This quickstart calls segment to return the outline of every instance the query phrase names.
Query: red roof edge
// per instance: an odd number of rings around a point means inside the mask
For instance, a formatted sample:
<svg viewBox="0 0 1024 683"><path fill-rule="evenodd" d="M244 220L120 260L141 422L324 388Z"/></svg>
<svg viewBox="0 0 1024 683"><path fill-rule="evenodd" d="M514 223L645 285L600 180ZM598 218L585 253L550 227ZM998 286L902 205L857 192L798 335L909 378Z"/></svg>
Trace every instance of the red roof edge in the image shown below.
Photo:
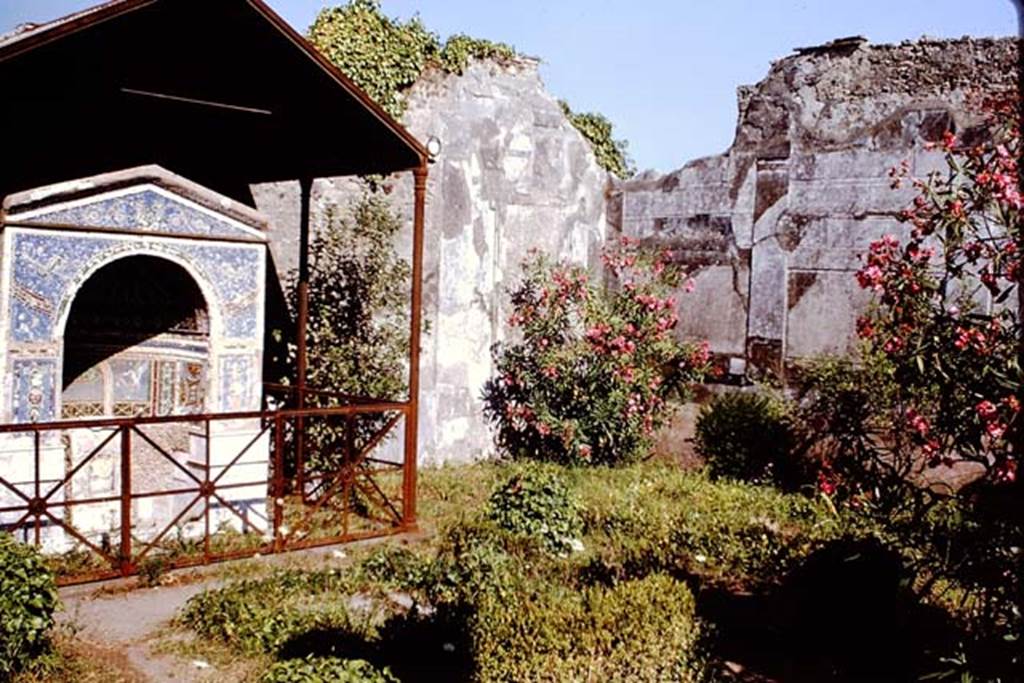
<svg viewBox="0 0 1024 683"><path fill-rule="evenodd" d="M110 1L31 28L21 33L8 34L0 43L0 62L59 39L83 29L151 4L159 0L110 0Z"/></svg>

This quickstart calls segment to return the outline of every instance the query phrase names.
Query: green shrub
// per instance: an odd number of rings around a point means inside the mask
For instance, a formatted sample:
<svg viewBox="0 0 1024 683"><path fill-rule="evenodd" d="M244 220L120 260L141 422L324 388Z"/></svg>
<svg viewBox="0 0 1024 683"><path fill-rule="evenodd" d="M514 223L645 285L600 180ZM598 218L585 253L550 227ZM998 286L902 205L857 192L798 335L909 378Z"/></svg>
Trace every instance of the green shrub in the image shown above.
<svg viewBox="0 0 1024 683"><path fill-rule="evenodd" d="M693 653L700 629L694 611L694 599L685 584L661 573L609 587L597 585L578 591L556 584L543 585L517 595L513 606L491 595L481 594L468 630L477 682L514 681L525 683L536 681L691 681L698 678Z"/></svg>
<svg viewBox="0 0 1024 683"><path fill-rule="evenodd" d="M580 538L582 527L579 505L563 480L552 470L535 466L523 468L514 473L490 495L486 515L500 527L512 533L537 539L547 548L556 552L565 552L582 549Z"/></svg>
<svg viewBox="0 0 1024 683"><path fill-rule="evenodd" d="M597 113L574 112L566 101L560 99L559 103L565 115L570 122L591 145L598 163L604 169L622 179L626 179L635 174L636 170L628 153L628 143L624 140L614 138L613 125L605 116Z"/></svg>
<svg viewBox="0 0 1024 683"><path fill-rule="evenodd" d="M309 352L307 374L308 385L327 392L385 400L399 400L407 391L406 363L409 340L408 309L409 263L395 254L394 241L404 225L383 197L367 193L345 211L327 210L323 228L311 242L308 292L309 322L306 333ZM340 424L327 420L312 420L305 426L309 455L307 466L317 470L335 471L343 450L335 446L346 439ZM353 420L355 448L362 448L390 418L388 414L358 416ZM296 376L297 346L289 345L282 360L284 383ZM286 287L291 310L298 310L299 294L298 270L291 273ZM336 407L341 401L334 396L315 394L307 397L307 407ZM351 504L358 507L359 491L353 491Z"/></svg>
<svg viewBox="0 0 1024 683"><path fill-rule="evenodd" d="M901 433L907 422L899 395L900 389L893 377L891 365L882 355L865 353L855 362L848 358L822 357L806 360L798 367L800 418L806 427L821 475L821 480L834 500L842 502L858 499L859 511L872 514L880 521L908 505L914 506L914 498L921 492L913 476L919 473L922 460L920 448Z"/></svg>
<svg viewBox="0 0 1024 683"><path fill-rule="evenodd" d="M316 629L345 629L364 633L369 627L369 615L355 616L350 613L344 600L318 600L309 598L327 593L335 595L353 594L357 588L346 575L329 571L314 572L282 571L261 579L248 579L205 591L190 598L177 617L177 624L190 628L200 636L219 641L237 650L251 654L274 652L296 635Z"/></svg>
<svg viewBox="0 0 1024 683"><path fill-rule="evenodd" d="M673 331L679 322L674 292L685 274L671 263L671 251L653 251L625 238L617 246L608 248L603 255L607 268L617 276L621 289L610 290L592 282L585 269L565 263L553 263L541 254L523 263L523 280L510 293L512 311L507 324L520 334L492 348L496 373L484 386L484 414L496 429L496 444L502 453L514 458L543 460L560 464L603 465L633 462L649 454L656 432L672 413L668 399L683 393L708 370L709 352L706 345L682 344Z"/></svg>
<svg viewBox="0 0 1024 683"><path fill-rule="evenodd" d="M383 545L373 550L359 565L360 574L366 581L401 589L407 589L424 586L432 579L433 567L431 559L404 546Z"/></svg>
<svg viewBox="0 0 1024 683"><path fill-rule="evenodd" d="M407 290L410 276L410 264L396 254L393 243L404 225L383 197L367 193L344 211L330 209L326 214L324 227L313 240L310 249L308 346L310 350L308 379L311 386L337 393L384 399L396 399L406 391L406 372L404 368L408 338ZM297 270L290 274L288 285L289 303L294 311L298 305L298 274ZM293 372L296 351L292 347L288 360Z"/></svg>
<svg viewBox="0 0 1024 683"><path fill-rule="evenodd" d="M50 630L54 623L53 614L59 603L54 577L35 548L18 542L7 533L0 533L0 680L6 680L30 663L34 659L45 652L49 645Z"/></svg>
<svg viewBox="0 0 1024 683"><path fill-rule="evenodd" d="M310 657L303 659L293 659L274 663L261 679L259 683L398 683L398 679L393 676L387 668L380 670L364 660L351 660L328 657Z"/></svg>
<svg viewBox="0 0 1024 683"><path fill-rule="evenodd" d="M696 424L695 443L697 452L705 458L711 476L729 478L758 483L791 483L794 459L795 432L790 410L784 401L775 395L764 393L732 392L718 396L702 407Z"/></svg>
<svg viewBox="0 0 1024 683"><path fill-rule="evenodd" d="M517 538L485 520L457 524L446 530L438 541L436 554L433 562L432 579L425 587L426 601L433 605L450 605L460 609L483 593L491 593L508 598L512 596L516 579L525 580L523 557L539 556L537 542L530 538L522 539L523 543L517 546Z"/></svg>

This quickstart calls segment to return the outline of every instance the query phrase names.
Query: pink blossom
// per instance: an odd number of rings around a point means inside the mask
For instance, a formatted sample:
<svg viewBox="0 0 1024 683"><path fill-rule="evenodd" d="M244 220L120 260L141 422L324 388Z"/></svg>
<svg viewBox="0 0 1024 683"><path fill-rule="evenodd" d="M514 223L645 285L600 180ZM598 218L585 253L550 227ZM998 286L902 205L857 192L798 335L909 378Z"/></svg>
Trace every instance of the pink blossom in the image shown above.
<svg viewBox="0 0 1024 683"><path fill-rule="evenodd" d="M818 488L825 496L832 496L836 490L836 484L824 473L819 471L818 480Z"/></svg>
<svg viewBox="0 0 1024 683"><path fill-rule="evenodd" d="M996 421L991 421L986 426L986 432L990 438L997 440L1003 437L1006 430L1006 425Z"/></svg>
<svg viewBox="0 0 1024 683"><path fill-rule="evenodd" d="M997 465L994 471L994 477L997 482L1004 483L1010 483L1014 482L1016 478L1017 462L1013 458L1008 458Z"/></svg>
<svg viewBox="0 0 1024 683"><path fill-rule="evenodd" d="M997 407L990 400L983 400L976 405L976 410L978 414L983 420L988 421L995 419L998 415Z"/></svg>
<svg viewBox="0 0 1024 683"><path fill-rule="evenodd" d="M906 415L909 426L921 436L925 438L928 434L930 426L927 420L913 409L908 409Z"/></svg>

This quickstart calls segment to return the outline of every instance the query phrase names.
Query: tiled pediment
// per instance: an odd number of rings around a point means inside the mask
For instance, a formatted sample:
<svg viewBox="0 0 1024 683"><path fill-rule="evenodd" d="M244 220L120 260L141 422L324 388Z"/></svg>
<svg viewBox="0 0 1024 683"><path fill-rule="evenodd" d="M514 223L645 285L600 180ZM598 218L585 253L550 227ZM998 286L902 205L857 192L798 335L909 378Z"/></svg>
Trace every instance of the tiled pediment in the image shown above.
<svg viewBox="0 0 1024 683"><path fill-rule="evenodd" d="M4 202L4 222L10 225L91 228L129 232L221 239L264 240L265 219L255 210L154 166L150 166L37 189L10 196Z"/></svg>

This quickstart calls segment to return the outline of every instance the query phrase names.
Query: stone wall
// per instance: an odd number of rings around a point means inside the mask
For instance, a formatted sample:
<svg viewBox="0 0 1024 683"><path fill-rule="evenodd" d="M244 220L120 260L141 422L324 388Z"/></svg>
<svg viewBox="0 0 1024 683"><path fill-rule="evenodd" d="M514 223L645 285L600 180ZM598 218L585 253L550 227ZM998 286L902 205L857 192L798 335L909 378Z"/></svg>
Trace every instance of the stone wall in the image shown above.
<svg viewBox="0 0 1024 683"><path fill-rule="evenodd" d="M462 76L431 72L410 90L404 123L421 141L436 135L444 148L430 169L425 228L424 311L430 333L424 337L421 366L420 458L425 464L485 457L493 451L493 438L482 416L481 390L491 373L490 346L502 338L507 317L505 288L518 277L518 265L531 248L583 263L594 263L606 229L605 202L608 176L597 164L590 147L566 119L555 98L544 89L534 60L524 59L505 67L488 61L473 61ZM282 276L296 266L299 206L297 183L253 187L257 207L271 218L271 242L275 265ZM314 230L327 205L344 206L359 190L351 179L324 179L313 184ZM395 207L411 225L412 179L408 174L388 181L387 187ZM408 235L399 252L409 254Z"/></svg>
<svg viewBox="0 0 1024 683"><path fill-rule="evenodd" d="M479 458L492 452L492 438L481 412L480 392L491 371L489 347L505 333L505 288L517 275L517 265L531 248L592 265L605 238L623 234L672 247L683 264L695 271L696 292L679 294L682 336L709 340L718 358L735 376L780 371L798 358L849 352L855 343L854 322L868 298L856 285L857 254L881 234L901 232L894 215L910 201L912 189L891 190L888 170L906 159L919 177L942 164L940 155L925 148L948 129L967 135L977 122L969 96L1012 86L1017 76L1015 39L927 40L875 47L856 37L802 50L773 64L761 83L738 88L739 117L734 142L725 154L696 160L669 174L644 173L628 181L611 181L540 81L535 62L525 59L509 66L474 61L462 76L431 73L411 89L405 123L418 138L439 137L444 148L429 177L426 227L424 313L431 327L422 352L420 454L425 463ZM253 187L257 207L271 218L272 254L281 276L296 264L299 207L297 183ZM314 184L314 216L332 204L343 206L360 190L350 179L325 179ZM412 178L387 181L395 206L411 225ZM408 253L408 234L399 248Z"/></svg>
<svg viewBox="0 0 1024 683"><path fill-rule="evenodd" d="M977 120L970 104L971 92L982 94L1014 85L1017 75L1017 45L1014 39L927 40L875 46L857 37L803 50L774 63L761 83L738 89L739 115L735 139L727 153L694 161L667 175L648 173L615 185L609 204L611 231L674 247L681 261L696 271L697 290L681 297L682 333L709 339L715 353L730 360L731 371L741 375L746 367L778 371L799 358L849 352L855 343L855 318L868 299L855 283L858 255L878 236L902 231L894 215L908 204L913 189L891 190L888 169L907 159L916 177L942 165L941 155L924 147L948 130L967 135Z"/></svg>

